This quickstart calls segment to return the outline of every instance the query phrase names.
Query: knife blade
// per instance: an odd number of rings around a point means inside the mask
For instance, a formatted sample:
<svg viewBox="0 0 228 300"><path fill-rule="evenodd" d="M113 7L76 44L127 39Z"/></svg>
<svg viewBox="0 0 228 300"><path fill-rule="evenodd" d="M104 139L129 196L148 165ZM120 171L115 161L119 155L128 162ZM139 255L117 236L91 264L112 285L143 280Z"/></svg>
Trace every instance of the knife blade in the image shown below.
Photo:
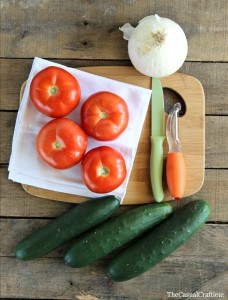
<svg viewBox="0 0 228 300"><path fill-rule="evenodd" d="M150 168L150 172L151 184L154 197L156 202L161 202L164 197L164 193L162 184L163 162L163 142L165 138L164 127L164 99L162 86L159 78L152 78L152 90L151 113L151 147Z"/></svg>

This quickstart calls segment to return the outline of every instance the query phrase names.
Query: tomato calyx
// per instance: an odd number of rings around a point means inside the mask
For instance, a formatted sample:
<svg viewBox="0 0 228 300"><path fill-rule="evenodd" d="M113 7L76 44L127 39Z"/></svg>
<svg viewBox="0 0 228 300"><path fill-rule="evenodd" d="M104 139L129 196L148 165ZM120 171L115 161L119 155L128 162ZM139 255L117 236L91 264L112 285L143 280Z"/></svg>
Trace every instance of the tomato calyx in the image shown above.
<svg viewBox="0 0 228 300"><path fill-rule="evenodd" d="M53 96L57 94L59 89L58 88L57 86L52 86L50 87L49 87L48 91L51 96Z"/></svg>
<svg viewBox="0 0 228 300"><path fill-rule="evenodd" d="M108 118L108 113L107 113L103 111L103 112L100 113L100 115L101 119L105 119Z"/></svg>
<svg viewBox="0 0 228 300"><path fill-rule="evenodd" d="M99 168L98 171L98 175L104 177L105 177L109 176L110 172L109 168L108 168L104 166L103 166Z"/></svg>
<svg viewBox="0 0 228 300"><path fill-rule="evenodd" d="M53 144L53 148L56 150L61 150L63 146L61 142L58 140L56 140Z"/></svg>

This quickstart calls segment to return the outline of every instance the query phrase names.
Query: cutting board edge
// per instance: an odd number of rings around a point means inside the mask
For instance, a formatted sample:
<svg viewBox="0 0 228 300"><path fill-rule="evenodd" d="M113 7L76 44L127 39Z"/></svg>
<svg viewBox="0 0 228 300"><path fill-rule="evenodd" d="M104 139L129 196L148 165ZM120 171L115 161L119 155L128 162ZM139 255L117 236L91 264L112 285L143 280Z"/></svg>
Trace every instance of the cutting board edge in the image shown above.
<svg viewBox="0 0 228 300"><path fill-rule="evenodd" d="M67 203L78 204L81 202L88 200L88 197L80 196L81 200L80 202L72 200L65 201L64 199L58 198L60 199L55 199L52 197L44 195L42 195L43 189L39 188L24 184L21 184L22 187L24 191L31 195L41 199ZM151 203L155 203L155 202L152 197L152 201L148 201L146 200L139 203L134 203L122 200L124 201L120 204L123 205L129 205L127 206L134 205L138 205ZM192 196L201 190L202 187L204 183L204 179L203 178L202 184L193 192L189 194L184 195L184 197L180 199L182 200L186 199L188 197ZM41 191L41 194L38 194L31 191L30 189L31 187L33 191L37 191L35 190L38 189ZM174 199L170 197L170 198L163 201L164 202L176 201ZM76 196L78 199L79 195L67 194L69 197L69 195L73 197ZM60 195L66 193L59 193L61 192L57 193Z"/></svg>

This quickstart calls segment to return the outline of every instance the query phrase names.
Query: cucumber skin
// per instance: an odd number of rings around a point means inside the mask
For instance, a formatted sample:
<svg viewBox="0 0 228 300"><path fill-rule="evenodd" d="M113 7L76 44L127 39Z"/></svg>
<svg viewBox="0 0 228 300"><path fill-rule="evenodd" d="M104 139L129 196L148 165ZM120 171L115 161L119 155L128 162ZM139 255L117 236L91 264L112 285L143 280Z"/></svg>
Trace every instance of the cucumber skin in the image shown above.
<svg viewBox="0 0 228 300"><path fill-rule="evenodd" d="M96 227L80 236L78 240L68 247L64 255L65 262L71 266L77 268L85 266L94 261L103 257L113 251L157 224L163 220L172 213L172 206L167 203L157 203L155 204L151 204L145 205L121 214Z"/></svg>
<svg viewBox="0 0 228 300"><path fill-rule="evenodd" d="M22 240L16 247L16 257L21 260L31 260L42 256L50 252L67 241L104 221L111 216L114 211L119 207L120 203L118 199L114 196L108 196L99 198L88 200L79 204L72 209L64 213L43 227L39 229Z"/></svg>
<svg viewBox="0 0 228 300"><path fill-rule="evenodd" d="M112 280L120 282L131 279L145 272L152 267L165 258L188 240L192 235L198 231L208 218L210 214L210 208L208 203L203 200L197 200L192 202L191 202L175 213L151 232L141 239L136 242L112 259L108 267L108 273Z"/></svg>

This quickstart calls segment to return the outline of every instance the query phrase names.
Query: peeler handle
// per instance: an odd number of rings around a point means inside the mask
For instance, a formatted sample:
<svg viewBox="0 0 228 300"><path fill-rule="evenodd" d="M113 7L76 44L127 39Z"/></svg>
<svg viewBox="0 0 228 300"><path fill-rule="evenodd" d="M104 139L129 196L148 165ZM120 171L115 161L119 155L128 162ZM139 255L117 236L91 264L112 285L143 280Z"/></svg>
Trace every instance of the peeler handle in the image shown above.
<svg viewBox="0 0 228 300"><path fill-rule="evenodd" d="M184 157L182 152L170 152L172 153L168 153L166 167L166 176L168 188L170 195L176 200L177 200L183 197L185 191L186 181L186 169L185 164Z"/></svg>

